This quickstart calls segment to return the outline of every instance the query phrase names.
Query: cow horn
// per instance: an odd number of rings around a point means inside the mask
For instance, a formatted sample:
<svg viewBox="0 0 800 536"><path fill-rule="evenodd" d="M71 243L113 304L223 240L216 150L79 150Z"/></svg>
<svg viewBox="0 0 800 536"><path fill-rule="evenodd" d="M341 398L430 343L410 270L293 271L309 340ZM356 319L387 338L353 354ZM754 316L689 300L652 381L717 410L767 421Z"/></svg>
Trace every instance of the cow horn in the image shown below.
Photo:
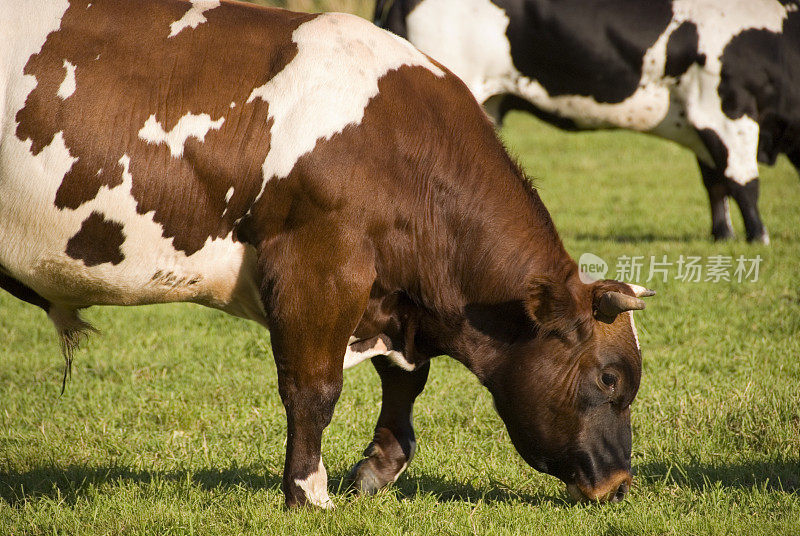
<svg viewBox="0 0 800 536"><path fill-rule="evenodd" d="M645 302L639 298L615 291L609 291L602 295L597 305L595 312L595 317L600 321L607 323L613 323L617 316L624 311L639 310L645 309Z"/></svg>
<svg viewBox="0 0 800 536"><path fill-rule="evenodd" d="M655 296L656 292L639 285L632 284L628 284L628 285L634 293L636 297L648 297Z"/></svg>

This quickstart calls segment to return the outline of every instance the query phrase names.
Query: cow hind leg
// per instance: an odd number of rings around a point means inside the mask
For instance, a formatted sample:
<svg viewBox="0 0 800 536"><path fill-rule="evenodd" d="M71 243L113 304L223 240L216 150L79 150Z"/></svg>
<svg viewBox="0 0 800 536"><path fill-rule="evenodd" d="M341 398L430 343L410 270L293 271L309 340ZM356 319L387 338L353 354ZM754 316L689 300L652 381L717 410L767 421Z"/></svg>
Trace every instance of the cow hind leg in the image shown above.
<svg viewBox="0 0 800 536"><path fill-rule="evenodd" d="M715 240L725 240L734 236L730 219L728 198L732 197L736 202L741 212L745 227L747 241L769 244L769 235L762 221L758 207L760 181L757 177L743 184L726 177L721 172L704 164L698 160L703 180L709 196L712 218L712 235Z"/></svg>
<svg viewBox="0 0 800 536"><path fill-rule="evenodd" d="M415 399L422 391L427 380L430 366L428 361L413 371L407 371L395 366L386 356L378 356L371 360L380 377L382 386L382 406L372 441L363 453L365 457L352 468L346 480L351 488L361 494L372 494L395 481L407 467L414 455L416 444L412 421L412 410Z"/></svg>
<svg viewBox="0 0 800 536"><path fill-rule="evenodd" d="M757 109L756 99L745 90L734 92L724 97L726 106L721 99L719 77L711 72L703 69L689 71L681 80L681 85L686 93L685 107L688 119L707 150L716 169L726 177L725 184L728 195L735 199L742 213L748 242L769 243L769 237L760 217L757 204L759 187L758 178L758 162L759 124L747 114ZM729 115L732 111L739 117L733 120ZM715 178L712 182L716 185L720 179ZM735 105L735 110L726 109ZM712 212L714 202L712 197Z"/></svg>

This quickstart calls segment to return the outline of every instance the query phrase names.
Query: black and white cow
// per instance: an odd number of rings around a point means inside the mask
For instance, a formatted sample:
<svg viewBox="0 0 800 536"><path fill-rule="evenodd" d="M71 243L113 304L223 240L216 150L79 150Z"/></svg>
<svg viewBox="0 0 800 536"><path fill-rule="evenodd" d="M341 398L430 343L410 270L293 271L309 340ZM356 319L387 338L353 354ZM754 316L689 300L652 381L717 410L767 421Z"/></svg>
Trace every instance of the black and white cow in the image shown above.
<svg viewBox="0 0 800 536"><path fill-rule="evenodd" d="M377 0L375 22L404 37L459 75L498 123L509 109L523 109L567 130L621 128L649 133L677 142L695 152L711 204L713 237L720 240L733 236L726 199L732 196L742 209L748 241L770 242L758 210L758 160L772 165L779 154L786 153L796 168L800 166L800 16L797 1L773 0Z"/></svg>

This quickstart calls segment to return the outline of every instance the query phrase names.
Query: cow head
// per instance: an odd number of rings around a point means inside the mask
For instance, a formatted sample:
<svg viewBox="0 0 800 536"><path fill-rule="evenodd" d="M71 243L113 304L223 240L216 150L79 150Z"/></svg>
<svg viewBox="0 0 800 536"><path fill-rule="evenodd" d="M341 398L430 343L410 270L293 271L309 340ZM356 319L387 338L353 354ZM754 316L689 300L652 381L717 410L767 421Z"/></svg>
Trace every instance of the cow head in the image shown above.
<svg viewBox="0 0 800 536"><path fill-rule="evenodd" d="M514 445L523 458L536 469L555 476L565 482L571 495L577 499L600 501L619 501L629 489L631 482L631 440L630 405L638 390L641 374L641 356L632 311L645 308L640 297L655 294L644 288L609 280L584 284L573 278L566 284L536 277L530 284L526 305L527 313L535 324L534 335L515 344L513 354L502 360L488 384Z"/></svg>

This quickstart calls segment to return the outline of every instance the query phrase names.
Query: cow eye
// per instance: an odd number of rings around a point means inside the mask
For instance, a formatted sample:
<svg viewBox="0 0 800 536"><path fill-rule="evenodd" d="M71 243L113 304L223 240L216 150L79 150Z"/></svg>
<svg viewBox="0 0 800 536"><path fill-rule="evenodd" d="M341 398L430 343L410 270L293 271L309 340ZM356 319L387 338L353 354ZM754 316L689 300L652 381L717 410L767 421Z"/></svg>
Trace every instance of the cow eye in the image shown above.
<svg viewBox="0 0 800 536"><path fill-rule="evenodd" d="M601 375L601 380L604 386L613 391L616 387L618 382L618 378L616 374L606 372Z"/></svg>

